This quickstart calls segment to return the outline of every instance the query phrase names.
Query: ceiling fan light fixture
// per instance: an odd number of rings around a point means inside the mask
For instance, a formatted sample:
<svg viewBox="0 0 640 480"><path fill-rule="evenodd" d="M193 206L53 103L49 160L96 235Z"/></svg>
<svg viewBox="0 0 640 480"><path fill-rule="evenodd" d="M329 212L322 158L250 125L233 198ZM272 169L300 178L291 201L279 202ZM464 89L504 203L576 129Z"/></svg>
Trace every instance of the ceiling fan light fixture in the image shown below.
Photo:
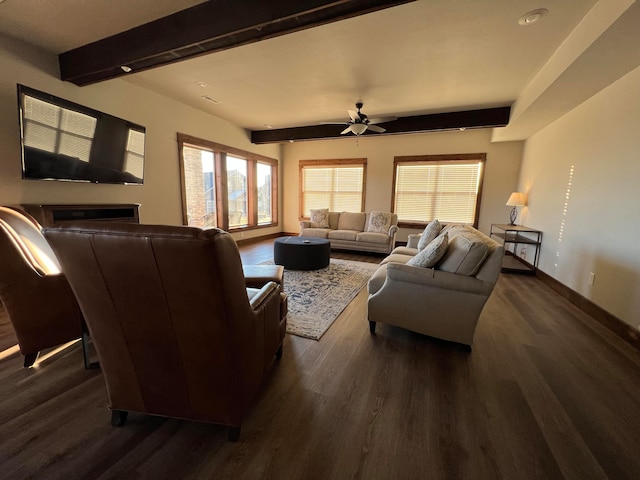
<svg viewBox="0 0 640 480"><path fill-rule="evenodd" d="M351 126L351 130L355 135L359 135L363 133L367 130L367 125L363 123L356 123Z"/></svg>

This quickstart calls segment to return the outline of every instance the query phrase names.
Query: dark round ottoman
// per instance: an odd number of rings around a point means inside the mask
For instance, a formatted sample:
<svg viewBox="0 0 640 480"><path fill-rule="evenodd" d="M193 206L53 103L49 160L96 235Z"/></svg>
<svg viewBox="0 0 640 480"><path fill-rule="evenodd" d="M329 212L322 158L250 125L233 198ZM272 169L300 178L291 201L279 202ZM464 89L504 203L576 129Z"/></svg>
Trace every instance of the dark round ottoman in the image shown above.
<svg viewBox="0 0 640 480"><path fill-rule="evenodd" d="M320 238L308 237L288 236L277 238L274 243L274 263L277 265L283 265L285 269L294 270L315 270L329 266L330 256L330 244L329 240Z"/></svg>

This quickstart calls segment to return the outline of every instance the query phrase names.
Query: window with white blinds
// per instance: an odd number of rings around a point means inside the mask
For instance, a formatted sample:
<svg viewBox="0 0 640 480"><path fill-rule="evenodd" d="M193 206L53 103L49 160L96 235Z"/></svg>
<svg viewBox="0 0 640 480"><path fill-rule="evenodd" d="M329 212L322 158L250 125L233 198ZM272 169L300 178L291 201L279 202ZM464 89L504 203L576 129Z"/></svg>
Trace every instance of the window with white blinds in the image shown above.
<svg viewBox="0 0 640 480"><path fill-rule="evenodd" d="M343 159L339 160L304 160L299 162L300 174L300 218L308 218L312 209L327 208L331 211L339 211L359 212L363 210L364 202L366 159Z"/></svg>
<svg viewBox="0 0 640 480"><path fill-rule="evenodd" d="M394 210L400 222L421 224L436 219L443 223L462 223L477 226L482 186L483 172L486 154L464 154L462 155L449 155L406 157L396 157L394 161Z"/></svg>

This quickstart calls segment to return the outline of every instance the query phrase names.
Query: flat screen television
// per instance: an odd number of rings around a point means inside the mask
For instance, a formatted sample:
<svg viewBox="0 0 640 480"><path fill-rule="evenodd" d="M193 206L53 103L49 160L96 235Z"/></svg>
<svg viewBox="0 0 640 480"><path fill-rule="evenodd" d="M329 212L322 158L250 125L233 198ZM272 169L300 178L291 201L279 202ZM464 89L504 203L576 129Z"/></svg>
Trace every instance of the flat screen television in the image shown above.
<svg viewBox="0 0 640 480"><path fill-rule="evenodd" d="M115 184L143 184L145 147L145 127L128 121L25 86L18 84L18 95L23 179L55 180Z"/></svg>

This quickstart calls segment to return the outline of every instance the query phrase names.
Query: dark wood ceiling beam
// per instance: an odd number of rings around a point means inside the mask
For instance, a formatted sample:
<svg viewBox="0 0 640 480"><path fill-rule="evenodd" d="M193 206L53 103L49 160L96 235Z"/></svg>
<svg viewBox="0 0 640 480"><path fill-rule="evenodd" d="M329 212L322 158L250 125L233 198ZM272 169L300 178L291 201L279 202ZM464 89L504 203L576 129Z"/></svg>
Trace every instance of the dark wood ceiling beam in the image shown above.
<svg viewBox="0 0 640 480"><path fill-rule="evenodd" d="M211 0L201 4L59 55L61 79L81 86L125 75L121 67L126 66L136 72L274 37L352 17L410 2L416 0L268 0Z"/></svg>
<svg viewBox="0 0 640 480"><path fill-rule="evenodd" d="M368 130L362 135L375 135L375 136L461 129L500 127L508 125L510 113L510 106L493 108L402 117L394 121L378 124L386 129L386 133L373 133ZM251 142L255 144L276 143L292 141L315 140L345 137L340 134L344 129L346 125L323 125L252 131Z"/></svg>

